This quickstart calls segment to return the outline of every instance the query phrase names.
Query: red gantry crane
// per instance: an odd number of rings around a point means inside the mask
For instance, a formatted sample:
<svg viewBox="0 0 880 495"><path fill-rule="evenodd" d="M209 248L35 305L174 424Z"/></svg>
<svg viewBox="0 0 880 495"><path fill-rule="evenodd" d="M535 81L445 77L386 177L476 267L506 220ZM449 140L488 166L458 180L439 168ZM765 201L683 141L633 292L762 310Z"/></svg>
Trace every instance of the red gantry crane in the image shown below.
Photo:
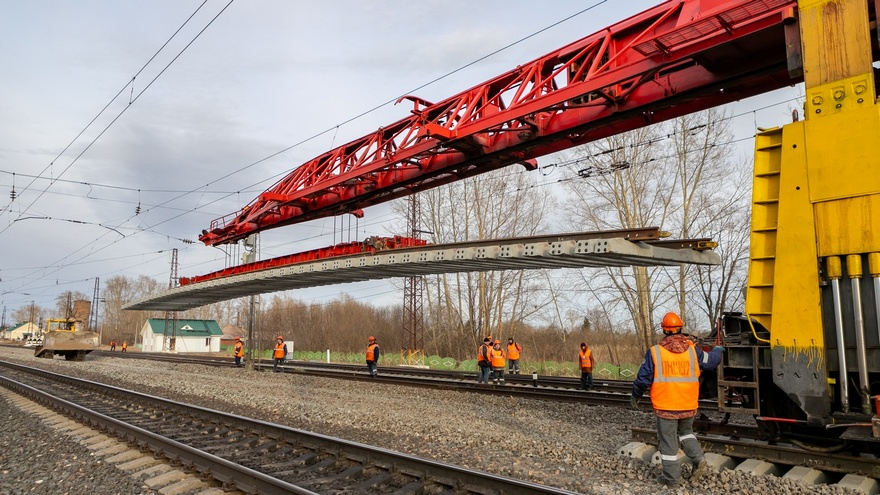
<svg viewBox="0 0 880 495"><path fill-rule="evenodd" d="M516 163L535 169L535 158L612 135L801 82L799 31L795 22L796 0L681 0L668 1L440 102L432 103L411 95L399 99L413 103L410 116L307 161L249 203L242 210L217 219L198 238L207 245L229 244L264 230L345 213L356 213L363 208Z"/></svg>

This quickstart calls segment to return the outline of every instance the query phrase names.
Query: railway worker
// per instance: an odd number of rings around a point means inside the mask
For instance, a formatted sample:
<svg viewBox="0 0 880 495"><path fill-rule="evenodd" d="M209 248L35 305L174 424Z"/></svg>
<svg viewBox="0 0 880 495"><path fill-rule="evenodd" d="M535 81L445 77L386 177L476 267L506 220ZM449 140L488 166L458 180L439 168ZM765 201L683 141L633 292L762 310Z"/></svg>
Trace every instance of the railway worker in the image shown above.
<svg viewBox="0 0 880 495"><path fill-rule="evenodd" d="M581 371L581 376L578 390L593 390L593 377L592 373L594 365L594 360L591 349L589 347L585 342L581 342L578 360L579 367Z"/></svg>
<svg viewBox="0 0 880 495"><path fill-rule="evenodd" d="M720 364L724 347L716 346L711 352L704 352L685 336L681 334L683 323L678 314L671 312L665 315L661 323L661 327L665 336L658 344L649 349L634 381L630 404L637 409L639 399L648 389L657 420L657 435L663 470L657 479L660 484L669 487L677 487L681 481L681 466L676 458L680 446L693 464L690 480L696 480L705 472L706 462L704 453L693 432L693 422L698 406L700 370L712 370Z"/></svg>
<svg viewBox="0 0 880 495"><path fill-rule="evenodd" d="M239 337L235 337L234 352L235 364L239 367L243 365L241 361L244 355L244 346Z"/></svg>
<svg viewBox="0 0 880 495"><path fill-rule="evenodd" d="M501 344L500 340L495 340L492 348L490 352L490 361L495 385L504 385L505 383L504 375L506 362L506 358L505 351L501 348Z"/></svg>
<svg viewBox="0 0 880 495"><path fill-rule="evenodd" d="M489 384L489 376L491 369L490 353L491 345L491 336L486 336L478 349L478 363L479 369L478 380L478 384Z"/></svg>
<svg viewBox="0 0 880 495"><path fill-rule="evenodd" d="M286 344L284 341L282 336L278 336L276 339L276 343L274 348L273 357L274 361L273 368L273 372L279 372L279 366L282 366L285 358L288 352Z"/></svg>
<svg viewBox="0 0 880 495"><path fill-rule="evenodd" d="M111 339L109 346L110 344L110 351L115 351L116 346L116 342L114 338L112 341Z"/></svg>
<svg viewBox="0 0 880 495"><path fill-rule="evenodd" d="M124 340L121 346L121 352L126 352L128 346L126 340Z"/></svg>
<svg viewBox="0 0 880 495"><path fill-rule="evenodd" d="M508 368L508 374L520 374L519 360L522 348L518 342L515 342L513 337L509 337L508 340L507 350Z"/></svg>
<svg viewBox="0 0 880 495"><path fill-rule="evenodd" d="M380 357L381 351L375 337L371 336L368 339L368 345L366 349L366 364L370 375L374 377L378 375L377 367L377 363Z"/></svg>

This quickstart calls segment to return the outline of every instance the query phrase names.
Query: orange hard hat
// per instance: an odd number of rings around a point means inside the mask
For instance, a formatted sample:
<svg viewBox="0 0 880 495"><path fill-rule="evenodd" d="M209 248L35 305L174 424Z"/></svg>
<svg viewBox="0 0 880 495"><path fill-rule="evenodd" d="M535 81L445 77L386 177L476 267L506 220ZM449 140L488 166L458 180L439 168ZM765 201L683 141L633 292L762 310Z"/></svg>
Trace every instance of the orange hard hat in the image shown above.
<svg viewBox="0 0 880 495"><path fill-rule="evenodd" d="M371 341L371 342L376 340L375 337L371 336L367 339L370 341Z"/></svg>
<svg viewBox="0 0 880 495"><path fill-rule="evenodd" d="M277 336L276 340L283 340L283 337L281 336Z"/></svg>
<svg viewBox="0 0 880 495"><path fill-rule="evenodd" d="M500 344L500 340L496 339L494 342L494 344Z"/></svg>
<svg viewBox="0 0 880 495"><path fill-rule="evenodd" d="M238 341L242 340L240 338L240 337L234 337L236 338L233 340Z"/></svg>
<svg viewBox="0 0 880 495"><path fill-rule="evenodd" d="M668 312L663 318L661 322L661 327L665 333L671 334L679 332L683 326L683 322L678 314L672 312Z"/></svg>

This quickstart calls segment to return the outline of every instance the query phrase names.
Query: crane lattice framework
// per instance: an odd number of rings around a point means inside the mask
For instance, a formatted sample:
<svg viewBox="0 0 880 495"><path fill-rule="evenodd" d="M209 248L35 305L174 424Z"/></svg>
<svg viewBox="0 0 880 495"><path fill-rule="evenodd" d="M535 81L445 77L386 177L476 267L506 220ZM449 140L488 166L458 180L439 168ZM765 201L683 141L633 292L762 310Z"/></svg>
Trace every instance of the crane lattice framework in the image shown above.
<svg viewBox="0 0 880 495"><path fill-rule="evenodd" d="M535 169L535 158L611 135L794 84L802 80L801 60L786 47L799 47L795 0L671 0L577 41L440 102L432 103L414 96L402 97L413 104L410 116L321 155L299 166L239 211L217 219L198 238L207 245L233 243L255 232L353 211L516 163Z"/></svg>

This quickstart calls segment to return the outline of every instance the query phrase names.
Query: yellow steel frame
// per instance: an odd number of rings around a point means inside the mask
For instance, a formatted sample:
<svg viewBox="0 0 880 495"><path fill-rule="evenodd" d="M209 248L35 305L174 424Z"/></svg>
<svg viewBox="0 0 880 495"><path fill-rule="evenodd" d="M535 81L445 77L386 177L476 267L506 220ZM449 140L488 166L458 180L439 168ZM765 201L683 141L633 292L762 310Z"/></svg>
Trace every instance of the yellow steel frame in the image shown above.
<svg viewBox="0 0 880 495"><path fill-rule="evenodd" d="M877 104L873 74L867 0L800 0L798 17L801 33L806 99L805 120L760 133L756 139L750 264L746 300L746 313L770 330L770 347L777 348L785 358L798 358L815 366L814 371L824 370L825 347L819 289L822 263L827 256L868 255L880 251L880 156L876 144L880 138L880 108Z"/></svg>

